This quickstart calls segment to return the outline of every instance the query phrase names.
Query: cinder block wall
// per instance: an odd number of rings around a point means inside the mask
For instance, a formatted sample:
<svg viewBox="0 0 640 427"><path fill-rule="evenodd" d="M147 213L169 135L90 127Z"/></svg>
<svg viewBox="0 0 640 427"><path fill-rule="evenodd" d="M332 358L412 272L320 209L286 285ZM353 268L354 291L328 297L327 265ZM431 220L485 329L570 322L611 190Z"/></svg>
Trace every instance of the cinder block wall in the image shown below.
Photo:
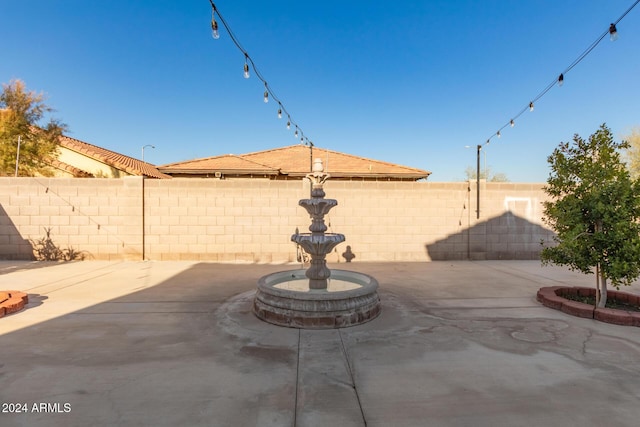
<svg viewBox="0 0 640 427"><path fill-rule="evenodd" d="M121 179L24 178L0 178L0 259L28 259L33 256L33 242L45 237L45 229L51 229L51 238L60 249L72 248L86 252L88 259L141 259L142 237L142 180L138 177L129 177Z"/></svg>
<svg viewBox="0 0 640 427"><path fill-rule="evenodd" d="M0 259L28 259L32 253L32 242L44 236L44 228L50 228L55 245L84 251L93 259L205 260L210 261L275 263L296 261L296 248L289 238L296 228L307 233L310 220L305 210L298 205L298 200L309 196L309 185L307 181L230 180L199 179L143 180L139 177L127 177L122 179L0 178ZM550 241L552 233L542 225L542 201L546 199L540 184L481 183L480 218L476 218L476 182L432 183L329 181L325 185L326 197L337 199L338 204L325 219L330 231L345 234L347 240L328 256L330 262L344 262L342 255L348 245L358 261L421 261L451 259L536 259L541 248L540 241Z"/></svg>
<svg viewBox="0 0 640 427"><path fill-rule="evenodd" d="M309 194L308 186L301 181L237 180L186 179L145 180L145 200L146 256L151 259L166 260L193 259L230 262L236 261L269 263L295 261L295 246L289 239L297 226L302 230L308 217L303 208L298 207L298 200Z"/></svg>

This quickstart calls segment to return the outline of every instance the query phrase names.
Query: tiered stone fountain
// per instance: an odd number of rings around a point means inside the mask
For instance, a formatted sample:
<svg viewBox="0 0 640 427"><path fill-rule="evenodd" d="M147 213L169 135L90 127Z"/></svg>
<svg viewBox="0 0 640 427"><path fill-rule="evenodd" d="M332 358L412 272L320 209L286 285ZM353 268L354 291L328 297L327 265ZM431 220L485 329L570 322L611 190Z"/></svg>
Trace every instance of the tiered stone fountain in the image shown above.
<svg viewBox="0 0 640 427"><path fill-rule="evenodd" d="M291 240L301 246L311 257L310 267L306 270L293 270L274 273L260 278L254 302L253 311L261 320L278 325L299 328L322 329L346 327L364 323L375 318L380 312L380 301L377 293L378 283L373 277L361 273L343 270L330 270L326 264L326 256L339 244L345 241L345 235L334 233L326 233L327 228L323 218L338 202L333 199L325 199L323 184L331 176L324 172L321 159L315 159L313 166L313 171L305 177L311 181L311 198L299 200L299 205L304 207L310 215L312 220L309 233L296 233L291 236Z"/></svg>

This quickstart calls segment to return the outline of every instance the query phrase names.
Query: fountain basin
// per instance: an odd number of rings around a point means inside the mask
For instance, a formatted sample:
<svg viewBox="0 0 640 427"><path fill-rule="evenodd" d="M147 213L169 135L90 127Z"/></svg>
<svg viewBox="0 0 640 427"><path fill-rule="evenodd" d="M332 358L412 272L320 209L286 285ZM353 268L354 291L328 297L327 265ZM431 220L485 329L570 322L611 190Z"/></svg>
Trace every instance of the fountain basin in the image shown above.
<svg viewBox="0 0 640 427"><path fill-rule="evenodd" d="M260 278L254 302L253 310L257 317L267 322L281 326L309 329L327 329L347 327L365 323L377 317L380 312L380 300L377 293L378 283L376 279L366 274L343 270L331 270L331 278L326 289L308 289L308 281L305 270L300 269L274 273Z"/></svg>

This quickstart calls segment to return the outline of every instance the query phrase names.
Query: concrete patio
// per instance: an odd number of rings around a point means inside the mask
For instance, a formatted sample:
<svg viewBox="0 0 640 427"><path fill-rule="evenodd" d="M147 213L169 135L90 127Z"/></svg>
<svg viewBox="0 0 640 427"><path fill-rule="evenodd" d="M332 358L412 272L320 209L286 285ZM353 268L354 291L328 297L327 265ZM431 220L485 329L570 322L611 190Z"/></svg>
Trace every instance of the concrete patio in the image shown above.
<svg viewBox="0 0 640 427"><path fill-rule="evenodd" d="M640 417L640 328L618 326L572 316L544 307L536 301L536 291L544 285L594 286L594 278L556 267L542 267L538 261L474 261L415 263L360 263L333 265L373 275L380 283L382 314L370 323L346 329L317 331L283 328L261 322L249 310L258 277L298 265L228 264L197 262L109 262L93 261L58 264L1 261L0 266L0 290L19 290L30 294L27 309L0 319L0 426L103 426L107 425L204 426L636 426ZM640 294L640 284L636 283L625 291Z"/></svg>

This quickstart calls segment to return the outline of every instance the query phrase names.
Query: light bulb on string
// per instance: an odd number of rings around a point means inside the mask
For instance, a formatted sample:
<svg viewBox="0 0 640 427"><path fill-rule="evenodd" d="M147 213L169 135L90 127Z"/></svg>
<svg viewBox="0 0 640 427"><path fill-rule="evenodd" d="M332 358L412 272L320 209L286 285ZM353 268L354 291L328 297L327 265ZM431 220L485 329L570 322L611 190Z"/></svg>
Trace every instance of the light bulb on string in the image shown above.
<svg viewBox="0 0 640 427"><path fill-rule="evenodd" d="M545 95L556 83L560 88L564 83L564 73L560 73L557 78L556 81L550 84L529 103L529 111L534 112L534 103ZM624 13L618 20L610 24L608 31L612 42L617 40L618 34L616 24L622 20L636 5L640 4L640 0L636 0ZM579 63L603 40L607 33L605 30L604 34L601 34L598 39L571 64L565 71L567 72L571 70ZM514 127L515 123L514 120L526 111L526 106L520 113L509 121L509 126ZM500 137L502 132L498 131L494 136ZM501 128L502 129L506 128L506 125ZM478 145L478 149L480 149L480 145Z"/></svg>
<svg viewBox="0 0 640 427"><path fill-rule="evenodd" d="M215 39L219 39L218 23L216 21L214 16L215 14L214 10L212 10L211 29L212 27L212 37Z"/></svg>
<svg viewBox="0 0 640 427"><path fill-rule="evenodd" d="M501 132L499 131L498 130L496 134L499 139L501 136Z"/></svg>
<svg viewBox="0 0 640 427"><path fill-rule="evenodd" d="M265 84L264 101L264 103L268 103L269 101L269 97L268 99L269 94L266 83Z"/></svg>
<svg viewBox="0 0 640 427"><path fill-rule="evenodd" d="M294 135L295 138L299 137L298 136L298 128L296 124L296 129Z"/></svg>
<svg viewBox="0 0 640 427"><path fill-rule="evenodd" d="M278 110L277 117L278 115L278 119L281 119L282 117L282 107L281 103L279 103L280 107Z"/></svg>
<svg viewBox="0 0 640 427"><path fill-rule="evenodd" d="M245 61L244 68L244 77L245 79L249 79L250 78L249 67L248 63L246 62Z"/></svg>
<svg viewBox="0 0 640 427"><path fill-rule="evenodd" d="M611 23L609 28L610 40L612 41L616 41L618 38L618 33L615 24Z"/></svg>
<svg viewBox="0 0 640 427"><path fill-rule="evenodd" d="M286 129L287 127L287 130L290 130L290 126L291 124L289 120L287 123Z"/></svg>

